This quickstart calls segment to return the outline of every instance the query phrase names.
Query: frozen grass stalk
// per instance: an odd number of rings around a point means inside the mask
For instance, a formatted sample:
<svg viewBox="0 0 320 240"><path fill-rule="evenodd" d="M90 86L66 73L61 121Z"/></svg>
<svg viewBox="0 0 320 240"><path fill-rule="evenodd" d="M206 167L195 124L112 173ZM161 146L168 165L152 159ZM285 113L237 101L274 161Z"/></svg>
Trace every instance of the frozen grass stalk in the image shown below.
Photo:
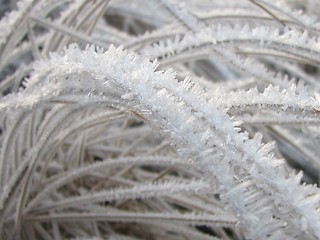
<svg viewBox="0 0 320 240"><path fill-rule="evenodd" d="M305 2L280 0L271 3L262 0L222 1L176 1L172 0L96 1L22 1L17 4L2 1L3 11L10 9L10 13L2 14L0 27L0 239L293 239L320 239L320 194L318 186L320 167L319 157L320 132L318 126L320 121L319 68L320 44L319 40L320 24L316 9L320 6L315 0Z"/></svg>

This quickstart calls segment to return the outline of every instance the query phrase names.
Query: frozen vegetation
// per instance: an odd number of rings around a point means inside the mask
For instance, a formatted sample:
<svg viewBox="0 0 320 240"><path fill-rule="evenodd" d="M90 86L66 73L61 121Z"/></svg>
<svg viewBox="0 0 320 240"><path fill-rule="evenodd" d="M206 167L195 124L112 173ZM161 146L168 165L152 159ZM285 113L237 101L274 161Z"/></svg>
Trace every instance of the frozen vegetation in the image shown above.
<svg viewBox="0 0 320 240"><path fill-rule="evenodd" d="M17 3L12 1L0 1L0 123L0 239L16 240L31 239L59 240L64 239L177 239L320 239L320 191L318 187L320 170L320 20L318 0L295 1L291 0L268 1L262 0L130 0L23 0Z"/></svg>

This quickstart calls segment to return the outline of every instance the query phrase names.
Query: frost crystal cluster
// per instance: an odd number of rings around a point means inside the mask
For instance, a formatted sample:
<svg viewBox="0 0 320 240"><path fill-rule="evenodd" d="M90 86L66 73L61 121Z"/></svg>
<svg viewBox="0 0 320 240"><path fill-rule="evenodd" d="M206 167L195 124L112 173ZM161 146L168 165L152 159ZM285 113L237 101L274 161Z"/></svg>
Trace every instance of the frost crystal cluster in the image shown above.
<svg viewBox="0 0 320 240"><path fill-rule="evenodd" d="M319 188L320 160L320 27L319 2L315 0L298 1L292 0L267 1L263 0L130 0L23 0L17 3L13 0L0 2L0 239L16 240L33 239L57 240L64 239L166 239L170 240L195 239L320 239L320 192Z"/></svg>

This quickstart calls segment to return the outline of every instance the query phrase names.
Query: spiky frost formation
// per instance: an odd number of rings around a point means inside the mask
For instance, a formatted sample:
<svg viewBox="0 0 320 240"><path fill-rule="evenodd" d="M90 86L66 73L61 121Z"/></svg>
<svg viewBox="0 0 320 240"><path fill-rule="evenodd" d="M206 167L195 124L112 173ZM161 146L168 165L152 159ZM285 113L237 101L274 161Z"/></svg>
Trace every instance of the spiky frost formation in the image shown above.
<svg viewBox="0 0 320 240"><path fill-rule="evenodd" d="M302 6L296 2L278 1L271 3L262 0L248 1L176 1L172 0L134 1L37 1L20 1L15 10L3 17L0 23L2 34L0 38L0 128L0 234L3 239L57 239L61 238L160 239L287 239L320 239L319 206L320 195L318 186L301 182L315 182L320 170L319 155L319 67L319 24L312 8L317 5L311 0ZM304 12L298 11L292 7L303 7Z"/></svg>

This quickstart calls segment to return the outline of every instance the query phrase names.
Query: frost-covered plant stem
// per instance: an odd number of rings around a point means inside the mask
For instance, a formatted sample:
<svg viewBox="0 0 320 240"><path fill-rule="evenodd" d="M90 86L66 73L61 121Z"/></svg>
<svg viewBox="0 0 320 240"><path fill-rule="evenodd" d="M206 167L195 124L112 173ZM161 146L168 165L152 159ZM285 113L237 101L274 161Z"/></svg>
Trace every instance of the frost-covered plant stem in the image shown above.
<svg viewBox="0 0 320 240"><path fill-rule="evenodd" d="M54 55L51 60L38 63L39 70L35 69L26 89L17 100L9 96L1 105L2 110L12 111L11 106L16 105L21 112L26 108L35 107L43 103L71 101L73 105L85 106L95 99L99 99L99 103L137 114L146 119L171 137L181 155L194 159L196 166L203 170L212 183L217 181L221 185L222 199L231 205L238 214L241 227L245 229L246 235L253 239L270 236L281 238L299 238L306 234L314 239L320 236L319 217L317 212L319 193L316 187L300 185L301 174L287 176L279 160L275 159L270 151L273 147L269 144L265 145L261 143L261 138L258 134L254 139L249 139L245 133L239 133L238 123L233 123L225 113L226 109L215 103L214 99L210 100L202 88L189 79L179 82L175 79L175 73L171 70L163 72L153 72L157 67L157 63L151 64L148 59L112 47L105 53L96 53L94 47L82 52L75 46L65 50L64 56ZM46 94L38 94L39 90L45 88ZM308 103L308 99L303 99L304 104ZM310 99L310 104L314 104L314 100ZM24 101L19 102L19 98Z"/></svg>
<svg viewBox="0 0 320 240"><path fill-rule="evenodd" d="M209 0L134 0L130 1L82 0L22 0L10 14L6 14L0 22L0 238L11 240L36 239L94 238L121 239L227 239L320 239L319 188L304 183L316 182L319 174L320 135L319 126L320 103L319 86L320 26L318 13L314 10L320 7L316 1L279 0L275 1L254 0ZM301 12L295 11L295 7L304 8Z"/></svg>

